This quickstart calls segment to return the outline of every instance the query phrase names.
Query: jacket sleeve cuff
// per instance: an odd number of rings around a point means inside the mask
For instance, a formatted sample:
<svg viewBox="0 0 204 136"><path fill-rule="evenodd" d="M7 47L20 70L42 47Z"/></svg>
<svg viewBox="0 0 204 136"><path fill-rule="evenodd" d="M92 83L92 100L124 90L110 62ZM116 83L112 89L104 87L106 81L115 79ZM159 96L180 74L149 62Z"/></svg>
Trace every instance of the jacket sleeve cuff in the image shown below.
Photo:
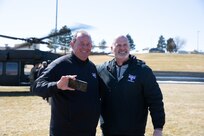
<svg viewBox="0 0 204 136"><path fill-rule="evenodd" d="M50 82L48 85L48 87L50 91L50 93L54 94L56 92L60 89L57 88L57 82Z"/></svg>

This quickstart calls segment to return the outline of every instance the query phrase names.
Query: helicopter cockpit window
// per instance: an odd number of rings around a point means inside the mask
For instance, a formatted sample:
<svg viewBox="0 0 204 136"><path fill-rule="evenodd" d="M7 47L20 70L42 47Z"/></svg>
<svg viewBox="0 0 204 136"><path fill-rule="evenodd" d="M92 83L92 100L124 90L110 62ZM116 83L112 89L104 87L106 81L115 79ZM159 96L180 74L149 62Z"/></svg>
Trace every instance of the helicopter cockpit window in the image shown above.
<svg viewBox="0 0 204 136"><path fill-rule="evenodd" d="M3 64L4 63L0 62L0 75L2 75L3 71Z"/></svg>
<svg viewBox="0 0 204 136"><path fill-rule="evenodd" d="M14 62L7 62L6 65L6 75L18 75L18 63Z"/></svg>

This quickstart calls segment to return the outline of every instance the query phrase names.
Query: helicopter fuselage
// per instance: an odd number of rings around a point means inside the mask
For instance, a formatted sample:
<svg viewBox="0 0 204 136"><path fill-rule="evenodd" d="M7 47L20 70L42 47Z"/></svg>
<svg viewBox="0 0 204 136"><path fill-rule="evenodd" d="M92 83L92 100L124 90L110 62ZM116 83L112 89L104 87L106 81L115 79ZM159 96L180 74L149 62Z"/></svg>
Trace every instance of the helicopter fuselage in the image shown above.
<svg viewBox="0 0 204 136"><path fill-rule="evenodd" d="M30 74L30 70L35 64L40 63L43 61L52 61L61 56L61 55L49 52L42 51L38 50L0 50L0 86L19 86L30 85L30 80L29 78Z"/></svg>

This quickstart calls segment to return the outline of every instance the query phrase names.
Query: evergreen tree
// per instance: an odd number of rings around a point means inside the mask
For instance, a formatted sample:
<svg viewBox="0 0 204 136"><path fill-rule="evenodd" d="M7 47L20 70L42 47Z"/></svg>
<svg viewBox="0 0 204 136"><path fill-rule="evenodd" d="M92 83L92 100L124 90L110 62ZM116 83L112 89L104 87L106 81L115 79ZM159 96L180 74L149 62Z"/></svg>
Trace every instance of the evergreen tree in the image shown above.
<svg viewBox="0 0 204 136"><path fill-rule="evenodd" d="M99 49L106 49L106 46L107 42L103 39L99 44Z"/></svg>
<svg viewBox="0 0 204 136"><path fill-rule="evenodd" d="M164 38L162 34L159 38L159 40L157 46L158 49L162 49L166 48L165 38Z"/></svg>
<svg viewBox="0 0 204 136"><path fill-rule="evenodd" d="M50 37L48 41L49 45L47 47L52 51L53 49L56 54L56 48L58 48L57 44L58 38L57 36L53 37ZM50 35L54 34L55 32L56 34L56 30L54 28L52 31L51 29Z"/></svg>
<svg viewBox="0 0 204 136"><path fill-rule="evenodd" d="M137 45L135 45L133 40L131 36L128 34L126 36L129 42L130 48L130 50L134 50L136 47L135 46Z"/></svg>
<svg viewBox="0 0 204 136"><path fill-rule="evenodd" d="M50 50L54 49L54 52L56 52L56 49L60 47L60 49L65 51L65 54L68 49L69 51L70 46L69 44L73 36L71 32L69 33L67 33L63 35L53 37L49 38L49 41L48 41L50 44L49 43L48 48L52 49ZM59 31L62 31L70 29L66 26L63 26ZM55 34L53 33L59 32L53 29L50 34Z"/></svg>
<svg viewBox="0 0 204 136"><path fill-rule="evenodd" d="M70 43L72 39L73 36L71 32L69 33L67 33L63 35L59 36L58 44L62 45L61 46L61 50L64 50L66 55L66 51L70 49ZM63 26L60 30L60 31L62 30L66 30L70 29L66 26Z"/></svg>

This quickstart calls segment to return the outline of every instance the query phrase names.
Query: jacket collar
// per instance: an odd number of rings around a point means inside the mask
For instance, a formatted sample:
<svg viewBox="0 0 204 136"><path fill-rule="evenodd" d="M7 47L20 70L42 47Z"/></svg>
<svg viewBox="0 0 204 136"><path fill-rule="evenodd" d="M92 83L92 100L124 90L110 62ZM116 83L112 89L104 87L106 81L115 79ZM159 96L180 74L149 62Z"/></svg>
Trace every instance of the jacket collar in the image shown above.
<svg viewBox="0 0 204 136"><path fill-rule="evenodd" d="M84 65L88 63L89 61L88 57L85 61L80 60L73 52L72 52L70 56L70 58L76 62L77 63L81 65Z"/></svg>

